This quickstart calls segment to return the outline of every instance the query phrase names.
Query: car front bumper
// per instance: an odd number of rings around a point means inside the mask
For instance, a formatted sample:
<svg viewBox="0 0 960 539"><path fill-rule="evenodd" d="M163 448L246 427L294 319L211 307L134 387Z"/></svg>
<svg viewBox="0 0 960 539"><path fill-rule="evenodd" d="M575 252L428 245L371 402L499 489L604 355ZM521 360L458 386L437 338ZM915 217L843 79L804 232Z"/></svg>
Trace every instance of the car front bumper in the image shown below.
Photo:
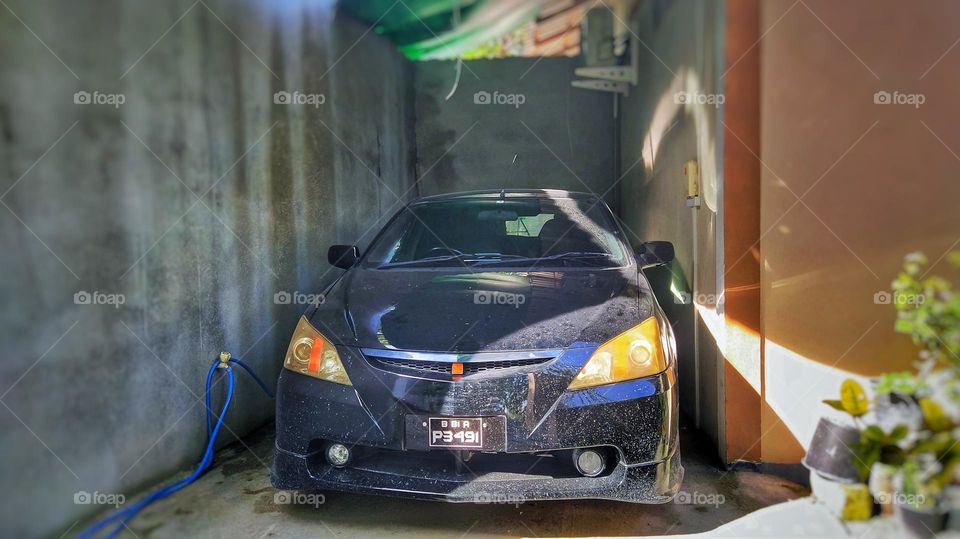
<svg viewBox="0 0 960 539"><path fill-rule="evenodd" d="M544 368L499 376L474 376L455 382L401 376L372 367L356 349L338 347L354 386L339 385L284 370L277 385L277 435L272 478L275 488L294 490L337 490L446 500L451 502L524 501L543 499L597 498L649 503L667 503L678 490L683 474L678 447L675 375L672 369L656 376L577 391L566 391L567 384L592 351L586 348L567 350ZM426 417L504 417L506 439L494 453L476 453L474 460L456 462L450 449L423 450L420 430L410 427ZM573 448L602 447L613 458L604 475L591 478L572 473L573 462L551 457ZM323 448L332 441L358 449L361 456L344 468L333 468L323 458Z"/></svg>

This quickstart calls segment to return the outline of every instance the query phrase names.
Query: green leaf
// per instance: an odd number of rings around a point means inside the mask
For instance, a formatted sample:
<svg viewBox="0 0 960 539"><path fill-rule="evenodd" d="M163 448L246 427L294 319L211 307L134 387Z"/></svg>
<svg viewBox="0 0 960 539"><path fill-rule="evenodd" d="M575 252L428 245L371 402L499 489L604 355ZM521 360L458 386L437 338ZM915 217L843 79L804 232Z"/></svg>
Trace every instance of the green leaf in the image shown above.
<svg viewBox="0 0 960 539"><path fill-rule="evenodd" d="M869 406L869 402L866 393L861 385L856 380L848 379L841 384L841 402L844 410L852 416L857 417L864 415L868 412Z"/></svg>
<svg viewBox="0 0 960 539"><path fill-rule="evenodd" d="M901 372L885 373L881 375L875 388L875 392L879 394L897 393L901 395L915 395L918 389L925 387L924 382L911 373L905 371Z"/></svg>
<svg viewBox="0 0 960 539"><path fill-rule="evenodd" d="M949 263L955 267L960 268L960 251L954 251L945 256Z"/></svg>
<svg viewBox="0 0 960 539"><path fill-rule="evenodd" d="M873 463L879 460L879 448L874 449L876 450L853 459L854 463L861 481L865 481L869 476Z"/></svg>
<svg viewBox="0 0 960 539"><path fill-rule="evenodd" d="M894 443L895 443L905 438L909 433L909 426L900 424L896 426L891 432L889 436L889 440Z"/></svg>
<svg viewBox="0 0 960 539"><path fill-rule="evenodd" d="M949 432L941 432L933 435L925 437L917 441L911 452L915 454L926 453L941 454L954 445Z"/></svg>
<svg viewBox="0 0 960 539"><path fill-rule="evenodd" d="M842 402L840 400L832 399L827 399L822 401L824 403L839 411L845 412L846 411L843 406Z"/></svg>
<svg viewBox="0 0 960 539"><path fill-rule="evenodd" d="M895 323L894 328L896 332L900 333L909 334L913 332L914 324L912 320L902 319L898 319Z"/></svg>
<svg viewBox="0 0 960 539"><path fill-rule="evenodd" d="M886 435L880 427L876 425L869 425L862 433L862 438L866 440L877 442L882 442L886 439Z"/></svg>
<svg viewBox="0 0 960 539"><path fill-rule="evenodd" d="M921 398L919 402L926 426L932 431L938 433L948 430L952 427L952 423L945 413L941 405L929 398Z"/></svg>

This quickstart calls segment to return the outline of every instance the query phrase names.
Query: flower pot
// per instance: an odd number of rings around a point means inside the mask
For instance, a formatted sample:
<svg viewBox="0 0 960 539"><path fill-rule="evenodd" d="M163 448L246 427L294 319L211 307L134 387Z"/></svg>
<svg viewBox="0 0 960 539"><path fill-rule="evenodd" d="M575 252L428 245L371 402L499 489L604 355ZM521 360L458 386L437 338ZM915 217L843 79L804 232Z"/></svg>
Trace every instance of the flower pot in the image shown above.
<svg viewBox="0 0 960 539"><path fill-rule="evenodd" d="M919 510L914 508L907 504L895 504L895 511L904 529L914 537L919 538L926 538L933 537L938 533L944 530L947 522L948 512L936 509L932 510Z"/></svg>
<svg viewBox="0 0 960 539"><path fill-rule="evenodd" d="M948 516L946 524L947 529L956 531L960 531L960 485L949 485L944 487L941 495L943 508L948 512Z"/></svg>
<svg viewBox="0 0 960 539"><path fill-rule="evenodd" d="M952 510L948 512L947 520L945 526L946 529L954 531L960 531L960 511Z"/></svg>
<svg viewBox="0 0 960 539"><path fill-rule="evenodd" d="M841 482L821 475L815 471L811 471L810 476L811 489L815 498L825 506L834 515L846 521L861 520L868 520L873 515L873 499L866 484Z"/></svg>
<svg viewBox="0 0 960 539"><path fill-rule="evenodd" d="M825 417L820 419L806 453L802 460L804 466L826 478L841 482L853 483L859 481L859 476L854 461L854 456L850 448L859 442L860 436L860 431L852 426L843 426Z"/></svg>

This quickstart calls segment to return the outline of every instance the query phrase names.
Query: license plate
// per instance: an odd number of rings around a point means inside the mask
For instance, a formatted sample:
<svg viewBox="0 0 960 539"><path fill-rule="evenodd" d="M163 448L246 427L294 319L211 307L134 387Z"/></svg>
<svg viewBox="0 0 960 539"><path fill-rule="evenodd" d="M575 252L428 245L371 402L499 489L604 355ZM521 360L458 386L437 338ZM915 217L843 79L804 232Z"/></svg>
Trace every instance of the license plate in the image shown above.
<svg viewBox="0 0 960 539"><path fill-rule="evenodd" d="M434 418L429 418L428 439L430 447L459 448L470 448L479 449L483 448L483 418Z"/></svg>

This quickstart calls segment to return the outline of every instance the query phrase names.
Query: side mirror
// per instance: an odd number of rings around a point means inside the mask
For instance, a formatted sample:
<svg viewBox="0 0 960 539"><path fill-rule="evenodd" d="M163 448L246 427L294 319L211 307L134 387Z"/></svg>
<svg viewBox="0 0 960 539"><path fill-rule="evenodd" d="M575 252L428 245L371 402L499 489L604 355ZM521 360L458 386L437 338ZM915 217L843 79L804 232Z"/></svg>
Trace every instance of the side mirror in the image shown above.
<svg viewBox="0 0 960 539"><path fill-rule="evenodd" d="M661 241L652 241L641 243L637 250L636 255L639 266L644 269L655 266L668 264L674 260L675 256L674 246L671 242Z"/></svg>
<svg viewBox="0 0 960 539"><path fill-rule="evenodd" d="M328 252L328 262L333 266L344 269L348 269L354 266L360 256L358 248L353 245L334 245L329 247Z"/></svg>

